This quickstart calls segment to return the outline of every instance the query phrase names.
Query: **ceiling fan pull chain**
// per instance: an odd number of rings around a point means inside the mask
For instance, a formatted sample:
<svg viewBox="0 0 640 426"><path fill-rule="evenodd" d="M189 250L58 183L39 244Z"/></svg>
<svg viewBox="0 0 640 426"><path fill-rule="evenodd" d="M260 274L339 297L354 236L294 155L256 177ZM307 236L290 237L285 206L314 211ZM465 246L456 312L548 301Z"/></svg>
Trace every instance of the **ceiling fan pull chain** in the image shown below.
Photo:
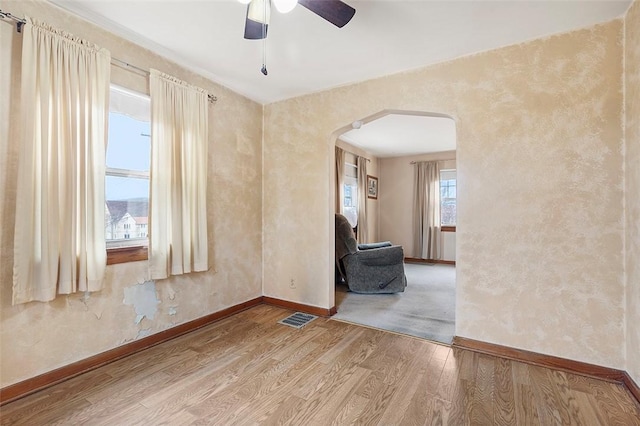
<svg viewBox="0 0 640 426"><path fill-rule="evenodd" d="M263 41L263 62L261 70L262 74L266 76L268 73L266 66L266 38L264 38Z"/></svg>
<svg viewBox="0 0 640 426"><path fill-rule="evenodd" d="M263 75L267 76L268 72L266 66L266 36L267 28L266 23L262 24L263 48L263 62L262 66L261 71ZM264 12L265 22L266 22L267 12L267 7L270 7L266 4L271 1L269 0L264 0L263 2L264 8Z"/></svg>

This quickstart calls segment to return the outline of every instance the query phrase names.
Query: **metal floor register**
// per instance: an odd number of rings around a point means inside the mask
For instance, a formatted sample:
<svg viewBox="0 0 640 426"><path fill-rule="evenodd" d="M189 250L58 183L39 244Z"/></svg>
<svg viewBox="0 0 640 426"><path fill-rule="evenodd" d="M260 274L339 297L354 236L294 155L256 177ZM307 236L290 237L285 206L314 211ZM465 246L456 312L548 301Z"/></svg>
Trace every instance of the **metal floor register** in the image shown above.
<svg viewBox="0 0 640 426"><path fill-rule="evenodd" d="M318 317L316 316L299 312L297 312L277 322L279 323L299 329L303 327L310 322Z"/></svg>

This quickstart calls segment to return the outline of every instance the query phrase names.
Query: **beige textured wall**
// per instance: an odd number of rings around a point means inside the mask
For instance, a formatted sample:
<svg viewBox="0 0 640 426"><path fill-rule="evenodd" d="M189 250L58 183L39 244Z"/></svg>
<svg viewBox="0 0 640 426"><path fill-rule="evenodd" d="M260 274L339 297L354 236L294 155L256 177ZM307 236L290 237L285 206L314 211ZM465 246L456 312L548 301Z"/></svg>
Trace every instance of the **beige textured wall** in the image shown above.
<svg viewBox="0 0 640 426"><path fill-rule="evenodd" d="M385 158L380 160L381 177L384 183L381 187L380 194L380 233L382 241L388 240L403 246L405 257L417 257L414 252L413 211L414 189L414 167L410 162L415 161L443 161L442 166L448 168L456 168L455 161L455 151L403 157ZM445 242L450 242L450 235ZM443 259L447 261L456 259Z"/></svg>
<svg viewBox="0 0 640 426"><path fill-rule="evenodd" d="M640 1L636 0L626 14L625 21L626 36L625 41L625 74L626 160L625 169L626 177L626 289L626 336L627 370L636 383L640 385L640 207Z"/></svg>
<svg viewBox="0 0 640 426"><path fill-rule="evenodd" d="M264 158L265 177L264 222L264 291L268 295L327 308L334 305L332 197L329 182L333 145L330 135L350 122L385 109L395 109L446 113L456 119L459 192L456 335L623 369L624 365L623 204L622 105L622 19L609 23L454 60L442 64L267 105L265 111ZM300 287L289 289L289 275L297 275Z"/></svg>
<svg viewBox="0 0 640 426"><path fill-rule="evenodd" d="M0 23L0 200L0 291L1 301L0 332L1 386L5 386L101 352L141 337L257 297L261 295L261 190L262 183L261 160L262 106L236 94L150 52L82 21L48 4L28 1L1 1L1 8L18 16L29 15L108 48L113 56L143 68L153 67L207 89L218 97L218 102L210 108L210 134L208 195L210 252L214 267L211 271L159 281L154 285L141 286L148 262L136 262L108 267L104 290L85 299L80 295L63 296L50 303L32 303L11 307L13 250L13 225L15 217L16 183L16 164L20 146L16 138L19 102L20 37L10 24ZM147 91L146 79L113 66L112 81L138 90ZM123 303L125 297L138 299L138 306ZM136 325L137 309L148 314Z"/></svg>

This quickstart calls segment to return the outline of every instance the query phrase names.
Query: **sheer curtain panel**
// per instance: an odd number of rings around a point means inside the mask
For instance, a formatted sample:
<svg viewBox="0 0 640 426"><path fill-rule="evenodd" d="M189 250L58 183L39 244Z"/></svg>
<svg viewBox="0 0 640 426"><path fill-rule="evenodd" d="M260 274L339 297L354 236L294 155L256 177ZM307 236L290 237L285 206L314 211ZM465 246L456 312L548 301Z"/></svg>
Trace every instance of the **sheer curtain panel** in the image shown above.
<svg viewBox="0 0 640 426"><path fill-rule="evenodd" d="M342 148L336 146L335 149L336 180L336 213L343 214L344 212L344 187L345 165L345 161L346 157L345 152Z"/></svg>
<svg viewBox="0 0 640 426"><path fill-rule="evenodd" d="M441 236L440 215L440 167L438 162L418 162L414 166L414 256L423 259L427 259L436 260L440 258L440 240Z"/></svg>
<svg viewBox="0 0 640 426"><path fill-rule="evenodd" d="M150 90L152 117L152 155L150 177L150 256L150 274L152 279L162 279L172 275L208 270L207 216L206 211L207 177L208 107L207 92L153 69L150 74Z"/></svg>
<svg viewBox="0 0 640 426"><path fill-rule="evenodd" d="M358 178L358 213L357 236L357 242L361 244L368 242L368 231L367 208L367 159L364 157L358 156L356 161L358 172L357 180Z"/></svg>
<svg viewBox="0 0 640 426"><path fill-rule="evenodd" d="M104 189L110 71L110 53L106 50L28 17L22 36L21 112L21 140L13 142L20 144L14 248L13 304L53 300L57 294L68 294L80 291L97 291L101 289L106 266L105 231L105 202Z"/></svg>

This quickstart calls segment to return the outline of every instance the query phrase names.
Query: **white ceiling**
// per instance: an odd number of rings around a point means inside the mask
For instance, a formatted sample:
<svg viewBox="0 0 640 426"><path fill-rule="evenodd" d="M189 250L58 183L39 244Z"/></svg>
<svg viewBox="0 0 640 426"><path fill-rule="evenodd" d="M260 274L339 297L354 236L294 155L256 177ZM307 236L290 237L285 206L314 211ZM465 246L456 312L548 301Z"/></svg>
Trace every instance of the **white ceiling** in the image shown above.
<svg viewBox="0 0 640 426"><path fill-rule="evenodd" d="M361 148L378 157L397 157L447 151L454 151L456 147L456 131L454 119L444 117L437 117L421 115L410 115L391 113L364 124L358 129L354 128L341 135L339 139Z"/></svg>
<svg viewBox="0 0 640 426"><path fill-rule="evenodd" d="M444 61L461 56L610 20L623 14L632 0L548 1L506 0L498 1L479 0L457 1L345 0L357 10L352 21L341 30L299 5L286 16L273 10L266 47L268 76L260 74L263 42L243 39L246 6L234 0L49 0L54 3L138 44L150 49L246 96L263 104Z"/></svg>

